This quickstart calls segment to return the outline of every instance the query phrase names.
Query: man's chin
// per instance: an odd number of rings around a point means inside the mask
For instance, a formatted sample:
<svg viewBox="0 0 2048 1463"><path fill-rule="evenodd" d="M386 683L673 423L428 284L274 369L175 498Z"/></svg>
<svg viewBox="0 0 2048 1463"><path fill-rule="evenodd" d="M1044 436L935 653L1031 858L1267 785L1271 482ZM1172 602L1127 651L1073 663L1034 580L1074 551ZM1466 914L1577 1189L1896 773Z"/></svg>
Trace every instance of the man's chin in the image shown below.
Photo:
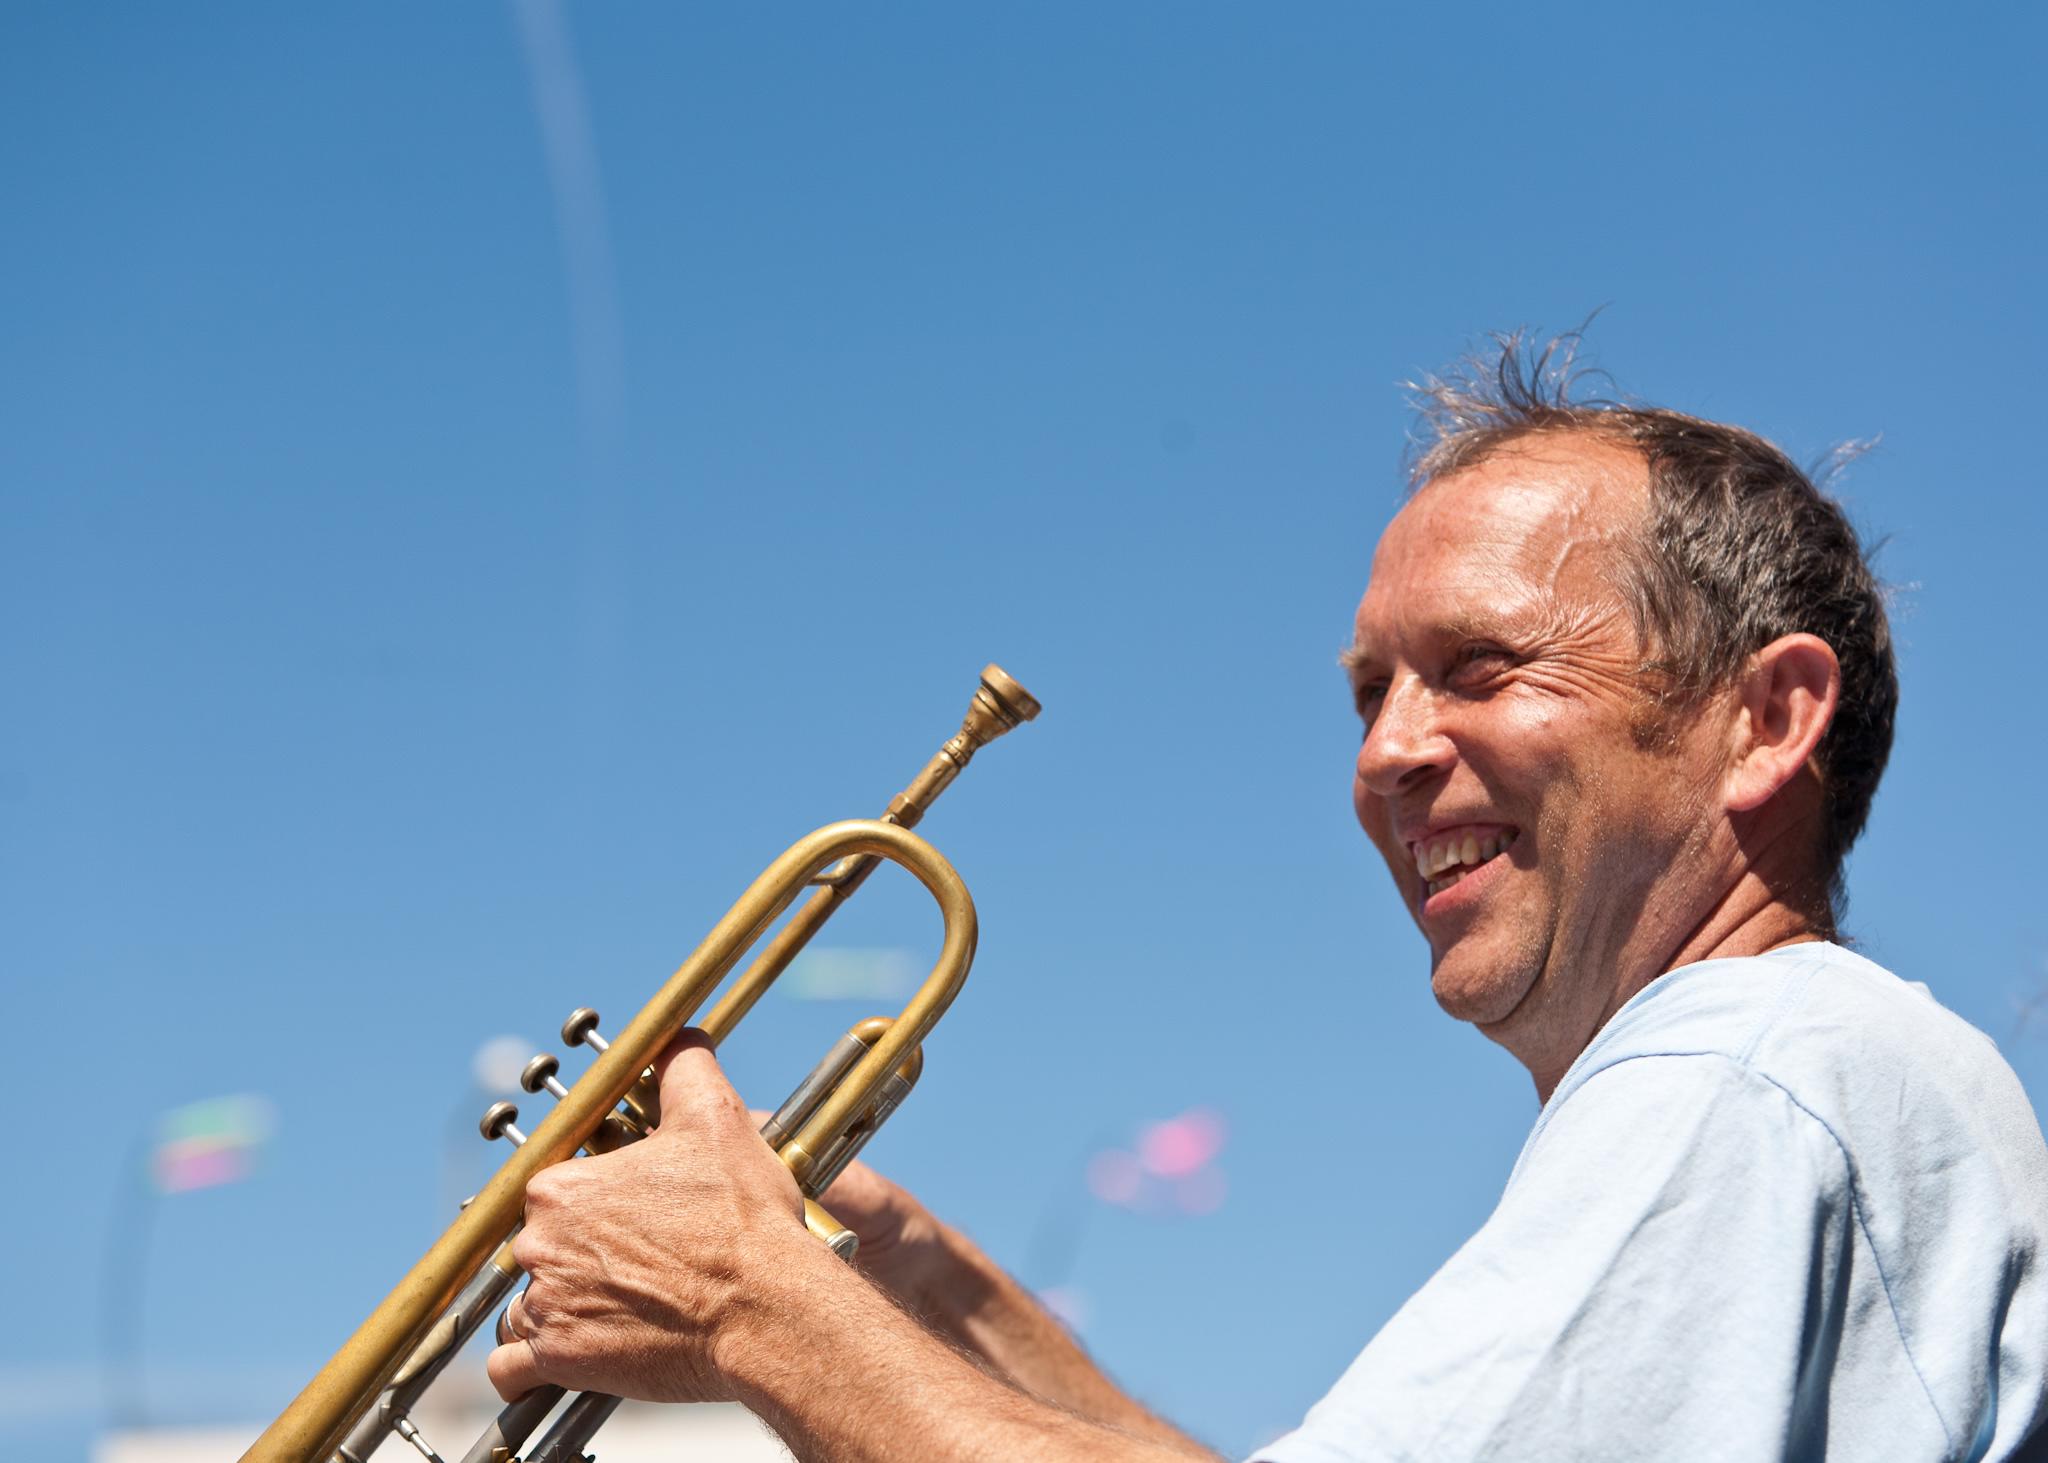
<svg viewBox="0 0 2048 1463"><path fill-rule="evenodd" d="M1432 991L1441 1009L1455 1019L1483 1027L1505 1021L1519 1007L1533 981L1520 975L1512 961L1477 959L1472 952L1452 951L1438 961L1432 973Z"/></svg>

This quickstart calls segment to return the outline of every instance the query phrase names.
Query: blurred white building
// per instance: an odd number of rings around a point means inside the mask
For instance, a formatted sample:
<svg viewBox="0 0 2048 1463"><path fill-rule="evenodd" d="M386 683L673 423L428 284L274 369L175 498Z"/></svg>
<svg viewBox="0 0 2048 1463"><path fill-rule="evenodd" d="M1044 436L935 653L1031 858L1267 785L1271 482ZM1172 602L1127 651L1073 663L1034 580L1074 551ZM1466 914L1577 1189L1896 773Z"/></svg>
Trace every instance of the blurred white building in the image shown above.
<svg viewBox="0 0 2048 1463"><path fill-rule="evenodd" d="M613 1416L589 1448L600 1463L789 1463L790 1455L757 1419L735 1405L660 1406L628 1403ZM244 1425L151 1429L111 1433L101 1438L94 1449L94 1463L233 1463L267 1425L254 1420ZM424 1436L449 1463L457 1463L481 1432L492 1411L430 1412L423 1408L417 1420ZM420 1455L403 1441L392 1437L378 1452L375 1463L418 1463Z"/></svg>

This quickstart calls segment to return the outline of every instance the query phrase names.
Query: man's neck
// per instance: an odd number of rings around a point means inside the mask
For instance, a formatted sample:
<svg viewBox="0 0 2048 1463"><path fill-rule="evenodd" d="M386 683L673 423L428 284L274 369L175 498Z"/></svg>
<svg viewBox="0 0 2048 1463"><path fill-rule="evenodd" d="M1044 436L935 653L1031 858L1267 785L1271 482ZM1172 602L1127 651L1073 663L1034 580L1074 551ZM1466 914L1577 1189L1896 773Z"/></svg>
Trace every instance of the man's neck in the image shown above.
<svg viewBox="0 0 2048 1463"><path fill-rule="evenodd" d="M1546 1102L1571 1065L1609 1020L1632 998L1671 970L1710 960L1749 957L1794 944L1830 939L1836 934L1824 899L1785 898L1784 887L1752 868L1742 873L1675 943L1665 943L1665 953L1620 963L1619 978L1602 1006L1567 1039L1530 1058L1519 1052L1535 1083L1540 1102Z"/></svg>
<svg viewBox="0 0 2048 1463"><path fill-rule="evenodd" d="M1778 898L1758 875L1750 872L1692 931L1658 974L1707 960L1754 956L1792 944L1832 939L1835 935L1832 918L1823 904L1817 911L1806 902Z"/></svg>

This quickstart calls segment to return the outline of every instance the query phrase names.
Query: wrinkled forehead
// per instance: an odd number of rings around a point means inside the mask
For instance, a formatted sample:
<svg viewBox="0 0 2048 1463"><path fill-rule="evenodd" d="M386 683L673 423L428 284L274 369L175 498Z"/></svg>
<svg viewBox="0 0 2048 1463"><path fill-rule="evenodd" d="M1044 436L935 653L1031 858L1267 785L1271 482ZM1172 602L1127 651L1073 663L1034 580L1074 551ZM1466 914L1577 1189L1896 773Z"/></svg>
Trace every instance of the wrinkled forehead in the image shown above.
<svg viewBox="0 0 2048 1463"><path fill-rule="evenodd" d="M1636 541L1647 510L1647 469L1640 455L1623 445L1577 435L1521 442L1426 485L1398 513L1379 540L1357 627L1361 648L1417 630L1503 616L1547 615L1619 603L1619 558Z"/></svg>

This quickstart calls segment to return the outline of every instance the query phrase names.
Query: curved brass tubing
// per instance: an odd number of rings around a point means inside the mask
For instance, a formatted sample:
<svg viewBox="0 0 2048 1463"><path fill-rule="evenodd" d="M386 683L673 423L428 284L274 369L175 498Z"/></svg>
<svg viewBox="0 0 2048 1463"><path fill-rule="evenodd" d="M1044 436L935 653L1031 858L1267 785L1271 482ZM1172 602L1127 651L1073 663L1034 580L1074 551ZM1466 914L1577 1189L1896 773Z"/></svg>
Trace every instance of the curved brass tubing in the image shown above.
<svg viewBox="0 0 2048 1463"><path fill-rule="evenodd" d="M526 1184L542 1169L571 1157L586 1142L774 920L808 887L821 882L828 891L857 883L882 858L901 864L917 877L941 907L945 928L941 952L922 988L779 1152L800 1184L896 1069L911 1058L964 982L977 945L977 921L971 896L950 863L899 821L852 820L830 824L799 840L769 866L499 1170L481 1192L248 1451L242 1463L320 1463L329 1456L465 1284L521 1223ZM800 947L801 940L776 959L786 929L705 1021L714 1040L725 1035ZM792 922L793 926L821 902L813 899Z"/></svg>

